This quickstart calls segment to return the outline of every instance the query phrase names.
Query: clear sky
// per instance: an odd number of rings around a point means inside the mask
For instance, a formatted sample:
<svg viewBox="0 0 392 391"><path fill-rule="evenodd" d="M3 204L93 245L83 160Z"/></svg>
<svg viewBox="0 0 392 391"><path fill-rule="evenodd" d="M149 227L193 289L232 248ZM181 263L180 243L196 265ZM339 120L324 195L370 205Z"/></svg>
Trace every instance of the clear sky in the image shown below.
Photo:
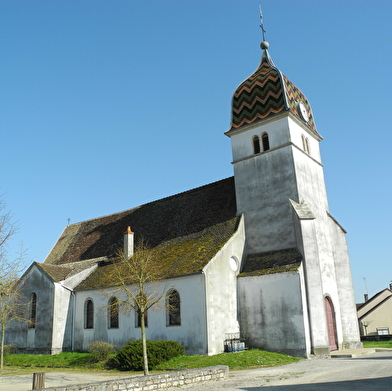
<svg viewBox="0 0 392 391"><path fill-rule="evenodd" d="M261 58L258 8L262 5L270 54L276 66L304 93L311 103L318 131L324 137L321 147L331 213L348 232L348 241L357 302L367 290L370 296L387 287L392 278L392 181L391 68L392 62L391 37L392 2L387 0L317 0L166 0L84 0L7 0L0 0L0 190L20 229L13 246L22 241L29 250L28 265L33 261L42 262L67 224L67 218L73 223L124 210L218 180L232 175L230 140L223 133L229 128L231 98L236 87L256 69Z"/></svg>

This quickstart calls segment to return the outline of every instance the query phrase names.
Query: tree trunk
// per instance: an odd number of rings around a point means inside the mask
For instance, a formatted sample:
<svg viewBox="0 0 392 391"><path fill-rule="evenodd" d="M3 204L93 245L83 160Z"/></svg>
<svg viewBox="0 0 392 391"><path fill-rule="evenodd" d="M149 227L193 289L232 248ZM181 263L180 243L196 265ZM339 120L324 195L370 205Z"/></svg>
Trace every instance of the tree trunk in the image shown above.
<svg viewBox="0 0 392 391"><path fill-rule="evenodd" d="M141 329L142 341L143 361L144 375L148 375L149 373L148 365L147 348L146 338L145 321L145 316L144 312L141 311Z"/></svg>
<svg viewBox="0 0 392 391"><path fill-rule="evenodd" d="M4 360L4 348L5 332L5 328L3 323L1 326L1 341L0 358L0 368L1 372L3 370Z"/></svg>

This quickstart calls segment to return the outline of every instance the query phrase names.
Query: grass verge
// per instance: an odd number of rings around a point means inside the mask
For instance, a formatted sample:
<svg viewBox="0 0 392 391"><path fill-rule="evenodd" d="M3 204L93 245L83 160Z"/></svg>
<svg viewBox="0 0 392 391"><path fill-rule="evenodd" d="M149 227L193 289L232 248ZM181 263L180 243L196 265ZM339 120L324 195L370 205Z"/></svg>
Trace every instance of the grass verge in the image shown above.
<svg viewBox="0 0 392 391"><path fill-rule="evenodd" d="M363 344L364 348L392 348L392 341L363 341Z"/></svg>
<svg viewBox="0 0 392 391"><path fill-rule="evenodd" d="M105 362L101 362L97 363L93 361L89 353L63 352L56 355L39 355L13 354L5 356L5 366L2 375L34 373L36 371L67 371L90 372L102 372L119 373L121 372L113 369L109 370ZM299 361L301 359L276 353L257 350L250 350L242 352L217 354L213 356L180 356L165 362L154 368L154 371L178 370L221 365L228 365L230 369L249 369L259 367L268 367L277 366Z"/></svg>
<svg viewBox="0 0 392 391"><path fill-rule="evenodd" d="M176 357L157 366L156 369L165 370L175 370L196 368L220 365L227 365L231 370L238 369L249 369L259 367L269 367L283 365L299 361L301 359L272 352L262 351L254 349L254 350L232 353L223 353L211 356L182 356Z"/></svg>

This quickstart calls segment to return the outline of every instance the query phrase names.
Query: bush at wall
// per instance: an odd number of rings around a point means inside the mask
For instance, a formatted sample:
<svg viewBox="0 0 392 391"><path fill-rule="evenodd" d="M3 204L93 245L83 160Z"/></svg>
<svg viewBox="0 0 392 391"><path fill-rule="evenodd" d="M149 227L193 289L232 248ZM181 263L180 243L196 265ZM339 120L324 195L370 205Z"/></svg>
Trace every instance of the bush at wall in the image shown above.
<svg viewBox="0 0 392 391"><path fill-rule="evenodd" d="M184 347L175 341L165 340L151 341L153 340L147 340L147 344L148 366L150 370L159 364L170 359L184 354ZM129 341L125 346L121 348L112 361L113 366L121 370L129 370L138 371L143 370L142 340Z"/></svg>
<svg viewBox="0 0 392 391"><path fill-rule="evenodd" d="M116 349L116 346L106 342L102 341L97 341L90 343L87 347L88 351L91 355L93 361L98 362L105 361L109 359L110 355L114 353Z"/></svg>

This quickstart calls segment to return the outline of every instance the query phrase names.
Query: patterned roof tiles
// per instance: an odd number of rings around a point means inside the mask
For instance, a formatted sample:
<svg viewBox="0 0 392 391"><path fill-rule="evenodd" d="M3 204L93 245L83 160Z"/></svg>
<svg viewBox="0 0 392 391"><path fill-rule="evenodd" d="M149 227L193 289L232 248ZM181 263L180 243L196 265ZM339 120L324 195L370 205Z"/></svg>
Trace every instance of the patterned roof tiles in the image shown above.
<svg viewBox="0 0 392 391"><path fill-rule="evenodd" d="M298 109L298 103L302 102L305 106L309 115L309 120L306 124L318 137L310 104L302 92L285 76L274 65L266 49L265 49L259 66L255 72L242 83L238 87L233 95L232 104L232 118L231 129L235 129L240 127L266 118L272 115L285 111L290 111L303 120Z"/></svg>

